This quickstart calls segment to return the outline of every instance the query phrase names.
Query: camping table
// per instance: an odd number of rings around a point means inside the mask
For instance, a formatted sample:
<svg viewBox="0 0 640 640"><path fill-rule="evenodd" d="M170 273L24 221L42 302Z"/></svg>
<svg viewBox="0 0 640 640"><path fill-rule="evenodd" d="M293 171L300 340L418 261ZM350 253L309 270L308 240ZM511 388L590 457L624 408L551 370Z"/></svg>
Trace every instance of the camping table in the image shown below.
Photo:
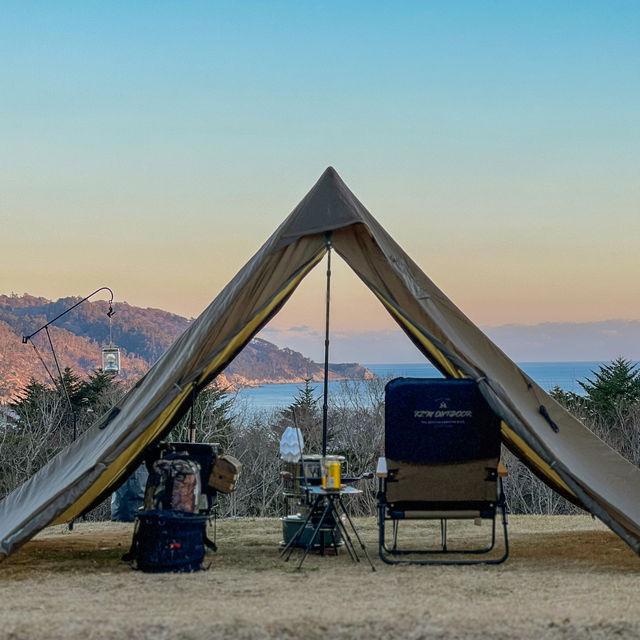
<svg viewBox="0 0 640 640"><path fill-rule="evenodd" d="M350 486L343 486L339 490L333 489L325 489L320 486L307 486L303 488L313 499L308 515L296 533L282 550L281 555L288 561L299 539L314 515L321 514L314 527L312 535L306 546L297 568L300 569L306 557L313 547L316 538L323 527L331 527L335 524L343 537L346 548L353 562L361 562L345 524L340 516L344 515L373 571L375 568L342 500L343 495L360 495L362 491Z"/></svg>

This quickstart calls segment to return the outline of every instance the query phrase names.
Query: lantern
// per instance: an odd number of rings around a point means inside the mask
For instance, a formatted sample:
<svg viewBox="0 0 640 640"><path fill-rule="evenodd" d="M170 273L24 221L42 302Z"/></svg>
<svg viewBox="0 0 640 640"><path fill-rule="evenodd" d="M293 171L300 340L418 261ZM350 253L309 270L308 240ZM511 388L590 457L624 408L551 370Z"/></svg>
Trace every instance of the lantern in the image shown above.
<svg viewBox="0 0 640 640"><path fill-rule="evenodd" d="M102 348L102 368L104 372L115 376L120 372L120 352L119 348L112 345Z"/></svg>

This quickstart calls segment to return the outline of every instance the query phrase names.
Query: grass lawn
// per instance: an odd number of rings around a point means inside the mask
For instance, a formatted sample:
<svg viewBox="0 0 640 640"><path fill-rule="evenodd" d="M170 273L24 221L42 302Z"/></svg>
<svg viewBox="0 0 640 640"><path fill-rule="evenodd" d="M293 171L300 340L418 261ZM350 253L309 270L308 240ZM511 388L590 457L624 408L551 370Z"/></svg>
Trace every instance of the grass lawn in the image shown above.
<svg viewBox="0 0 640 640"><path fill-rule="evenodd" d="M61 526L49 528L0 565L0 638L154 638L204 639L293 638L309 639L360 638L368 640L402 638L536 638L640 638L640 560L617 536L588 516L512 516L509 520L511 555L505 564L497 566L455 567L386 566L377 559L377 528L373 518L355 521L377 569L374 574L366 563L353 564L343 549L337 557L310 554L301 571L296 571L296 553L288 564L279 559L280 523L277 519L222 520L218 524L218 553L206 555L210 570L192 574L142 574L119 560L130 544L132 525L116 523L77 523L72 532ZM433 525L408 523L408 537L417 537L418 528Z"/></svg>

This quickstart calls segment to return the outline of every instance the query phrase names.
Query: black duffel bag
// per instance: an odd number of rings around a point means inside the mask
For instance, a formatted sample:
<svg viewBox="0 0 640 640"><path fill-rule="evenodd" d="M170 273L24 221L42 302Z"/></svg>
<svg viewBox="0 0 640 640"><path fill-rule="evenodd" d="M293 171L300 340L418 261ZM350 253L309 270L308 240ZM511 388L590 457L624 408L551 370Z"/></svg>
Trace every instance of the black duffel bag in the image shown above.
<svg viewBox="0 0 640 640"><path fill-rule="evenodd" d="M167 510L150 510L137 513L131 549L122 559L132 561L134 567L145 572L191 572L201 570L207 547L216 551L216 545L205 535L208 517L204 515Z"/></svg>

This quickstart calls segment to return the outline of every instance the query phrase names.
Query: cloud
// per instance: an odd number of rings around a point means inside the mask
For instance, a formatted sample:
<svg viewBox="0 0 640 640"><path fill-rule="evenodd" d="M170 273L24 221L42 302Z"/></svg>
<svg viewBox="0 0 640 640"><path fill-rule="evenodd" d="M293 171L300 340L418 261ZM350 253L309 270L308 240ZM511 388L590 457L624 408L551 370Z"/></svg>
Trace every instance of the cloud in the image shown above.
<svg viewBox="0 0 640 640"><path fill-rule="evenodd" d="M640 360L640 321L609 320L598 322L568 323L543 323L535 325L506 325L482 328L487 335L515 361L609 361L621 356L633 360Z"/></svg>
<svg viewBox="0 0 640 640"><path fill-rule="evenodd" d="M517 362L554 361L609 361L621 356L633 360L640 360L640 321L609 320L601 322L579 323L543 323L535 325L505 325L481 328L511 359ZM406 364L424 362L425 358L401 330L393 330L354 332L336 331L330 334L330 361L335 362L357 362L363 364ZM324 358L324 334L304 325L282 329L268 327L262 330L262 337L282 347L287 347L300 352L318 362Z"/></svg>

